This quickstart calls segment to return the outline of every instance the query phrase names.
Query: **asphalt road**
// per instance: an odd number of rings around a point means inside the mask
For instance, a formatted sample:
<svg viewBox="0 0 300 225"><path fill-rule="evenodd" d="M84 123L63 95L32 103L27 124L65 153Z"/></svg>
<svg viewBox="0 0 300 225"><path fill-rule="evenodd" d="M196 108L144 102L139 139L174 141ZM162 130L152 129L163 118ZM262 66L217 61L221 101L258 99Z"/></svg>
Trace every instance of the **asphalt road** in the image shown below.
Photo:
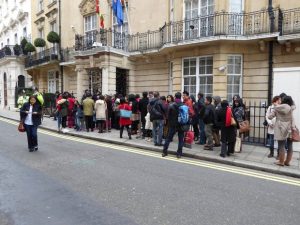
<svg viewBox="0 0 300 225"><path fill-rule="evenodd" d="M158 153L151 153L133 149L92 142L64 136L60 136L50 132L43 132L39 134L39 152L28 153L25 134L18 133L15 125L0 121L0 225L101 225L116 224L125 225L129 224L152 225L162 224L183 225L300 225L300 185L299 180L291 178L255 172L256 176L249 176L253 171L241 169L239 174L230 172L232 167L222 165L222 169L216 164L207 163L205 167L195 161L187 161L183 158L178 160L173 157L161 158Z"/></svg>

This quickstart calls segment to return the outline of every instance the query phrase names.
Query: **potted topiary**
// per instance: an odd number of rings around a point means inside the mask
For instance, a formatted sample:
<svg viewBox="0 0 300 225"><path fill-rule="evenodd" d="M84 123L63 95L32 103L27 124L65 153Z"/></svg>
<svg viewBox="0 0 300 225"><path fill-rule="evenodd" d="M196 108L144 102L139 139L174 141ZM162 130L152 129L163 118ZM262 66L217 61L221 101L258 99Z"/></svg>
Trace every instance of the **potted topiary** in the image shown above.
<svg viewBox="0 0 300 225"><path fill-rule="evenodd" d="M26 39L27 38L23 38L21 42L21 48L24 55L27 55L27 51L25 51L25 47L28 42Z"/></svg>
<svg viewBox="0 0 300 225"><path fill-rule="evenodd" d="M12 55L12 52L9 46L5 46L4 48L4 52L6 56L8 56Z"/></svg>
<svg viewBox="0 0 300 225"><path fill-rule="evenodd" d="M57 59L57 49L56 51L55 45L60 42L60 38L58 34L56 32L52 31L51 30L47 36L48 43L49 42L53 44L53 51L51 53L51 58L53 59Z"/></svg>
<svg viewBox="0 0 300 225"><path fill-rule="evenodd" d="M40 38L36 38L34 41L35 48L36 47L45 47L46 45L46 43L44 39Z"/></svg>
<svg viewBox="0 0 300 225"><path fill-rule="evenodd" d="M58 34L56 32L52 31L47 35L47 41L54 44L57 43L61 42L60 41L60 38Z"/></svg>
<svg viewBox="0 0 300 225"><path fill-rule="evenodd" d="M29 42L25 45L24 50L27 52L31 52L29 53L34 52L36 51L36 50L34 46L30 43Z"/></svg>
<svg viewBox="0 0 300 225"><path fill-rule="evenodd" d="M19 56L21 53L21 46L17 44L13 47L14 53L14 55Z"/></svg>

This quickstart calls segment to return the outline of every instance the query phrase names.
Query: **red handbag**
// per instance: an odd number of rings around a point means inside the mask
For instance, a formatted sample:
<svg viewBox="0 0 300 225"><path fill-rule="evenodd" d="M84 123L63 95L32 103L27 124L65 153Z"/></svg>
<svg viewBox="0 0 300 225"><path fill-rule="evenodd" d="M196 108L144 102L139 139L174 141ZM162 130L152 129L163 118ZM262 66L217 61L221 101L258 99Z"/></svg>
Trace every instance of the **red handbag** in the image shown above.
<svg viewBox="0 0 300 225"><path fill-rule="evenodd" d="M18 126L18 131L21 132L25 132L25 130L24 123L22 122L20 122Z"/></svg>
<svg viewBox="0 0 300 225"><path fill-rule="evenodd" d="M185 134L184 143L184 147L189 148L190 148L191 150L192 146L194 139L194 131L187 131Z"/></svg>

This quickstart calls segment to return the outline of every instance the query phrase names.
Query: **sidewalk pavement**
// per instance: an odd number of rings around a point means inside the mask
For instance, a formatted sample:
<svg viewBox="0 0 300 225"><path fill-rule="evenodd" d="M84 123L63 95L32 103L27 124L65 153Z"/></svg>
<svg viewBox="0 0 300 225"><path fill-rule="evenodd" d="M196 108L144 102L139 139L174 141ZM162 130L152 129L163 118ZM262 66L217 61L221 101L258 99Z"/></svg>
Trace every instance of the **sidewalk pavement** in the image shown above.
<svg viewBox="0 0 300 225"><path fill-rule="evenodd" d="M281 167L274 164L276 158L268 158L269 149L263 146L259 146L243 144L243 151L240 153L236 153L230 157L222 158L219 156L220 152L220 147L216 148L212 151L208 151L204 150L202 145L193 144L192 149L183 148L183 157L185 157L231 165L268 172L300 178L300 151L294 151L293 158L289 167ZM124 131L123 138L119 139L119 131L113 129L111 132L107 133L90 132L88 133L84 131L76 131L70 128L68 133L61 135L69 135L111 143L116 144L139 148L151 151L162 152L162 147L158 147L154 146L153 142L149 142L144 139L136 139L135 135L132 136L132 140L128 139L126 130ZM0 117L19 121L19 113L15 110L8 110L0 109ZM40 128L57 132L57 122L50 118L44 117L43 123ZM176 154L177 146L177 142L174 137L174 142L170 144L169 150L169 154Z"/></svg>

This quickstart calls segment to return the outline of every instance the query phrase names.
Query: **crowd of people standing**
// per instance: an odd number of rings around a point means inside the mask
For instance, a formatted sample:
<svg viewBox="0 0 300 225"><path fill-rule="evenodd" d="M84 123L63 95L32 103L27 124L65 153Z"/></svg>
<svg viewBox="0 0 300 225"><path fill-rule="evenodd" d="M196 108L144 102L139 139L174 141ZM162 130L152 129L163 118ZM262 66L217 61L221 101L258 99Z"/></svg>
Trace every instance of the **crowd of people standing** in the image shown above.
<svg viewBox="0 0 300 225"><path fill-rule="evenodd" d="M54 118L57 122L58 132L66 133L71 129L78 131L93 132L97 129L98 133L111 132L112 128L119 130L122 139L125 127L130 140L134 134L138 138L152 140L154 145L162 147L162 156L167 157L169 145L173 140L174 134L178 134L177 158L181 158L185 140L192 138L196 144L203 145L203 149L211 151L216 147L221 146L221 157L229 156L235 152L242 152L241 140L245 132L248 132L250 128L245 107L241 98L237 95L233 97L232 102L222 99L218 96L205 96L198 92L197 99L186 91L182 93L178 92L174 95L160 96L159 92L143 92L142 96L131 94L127 96L117 95L113 96L102 95L99 91L92 95L90 91L86 90L81 99L74 98L69 92L56 93L56 109ZM279 160L276 164L280 166L289 166L293 153L293 141L292 136L297 130L299 136L292 113L296 108L292 98L283 93L274 97L266 113L266 119L264 123L267 127L270 152L269 158L274 157L274 141L278 142L277 159ZM20 108L21 121L27 133L29 151L38 151L37 129L41 122L43 99L37 89ZM190 132L194 135L187 137Z"/></svg>

